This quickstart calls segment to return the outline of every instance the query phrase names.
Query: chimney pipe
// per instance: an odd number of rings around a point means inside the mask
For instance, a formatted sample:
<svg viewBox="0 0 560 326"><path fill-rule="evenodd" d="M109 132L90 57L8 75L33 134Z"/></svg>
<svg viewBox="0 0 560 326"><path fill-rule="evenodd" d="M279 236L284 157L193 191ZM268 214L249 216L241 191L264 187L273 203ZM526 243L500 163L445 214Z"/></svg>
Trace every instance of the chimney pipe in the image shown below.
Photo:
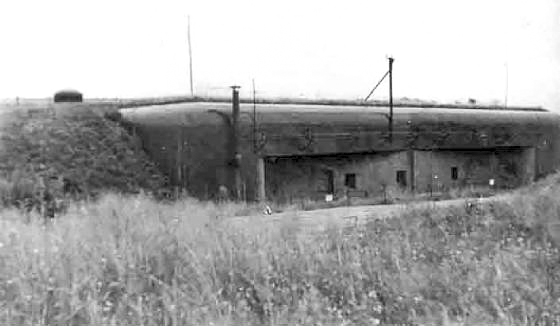
<svg viewBox="0 0 560 326"><path fill-rule="evenodd" d="M232 124L234 128L234 136L237 136L237 132L238 124L240 113L239 92L239 90L240 86L231 86L232 90Z"/></svg>
<svg viewBox="0 0 560 326"><path fill-rule="evenodd" d="M231 86L232 90L232 149L233 155L232 160L232 164L234 172L235 192L235 196L237 200L242 199L242 184L240 167L241 161L241 154L239 148L239 123L240 111L239 90L240 86Z"/></svg>

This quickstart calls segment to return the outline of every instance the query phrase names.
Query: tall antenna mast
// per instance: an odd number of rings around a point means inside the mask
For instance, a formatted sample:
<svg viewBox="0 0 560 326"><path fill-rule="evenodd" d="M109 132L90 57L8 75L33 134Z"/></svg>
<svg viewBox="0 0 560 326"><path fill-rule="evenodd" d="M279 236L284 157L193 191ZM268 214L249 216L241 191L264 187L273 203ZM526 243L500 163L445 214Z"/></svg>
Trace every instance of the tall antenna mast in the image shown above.
<svg viewBox="0 0 560 326"><path fill-rule="evenodd" d="M190 15L188 15L188 31L187 29L188 35L188 42L189 60L189 64L190 84L190 89L191 97L194 97L193 84L193 80L192 61L192 55L191 42L190 23Z"/></svg>
<svg viewBox="0 0 560 326"><path fill-rule="evenodd" d="M507 108L508 103L508 99L509 75L509 70L507 61L506 60L505 67L505 78L506 76L505 85L505 99L504 104L505 102L505 108Z"/></svg>
<svg viewBox="0 0 560 326"><path fill-rule="evenodd" d="M256 136L257 134L256 114L256 98L255 81L253 77L252 81L253 93L253 144L254 152L256 152L257 144Z"/></svg>

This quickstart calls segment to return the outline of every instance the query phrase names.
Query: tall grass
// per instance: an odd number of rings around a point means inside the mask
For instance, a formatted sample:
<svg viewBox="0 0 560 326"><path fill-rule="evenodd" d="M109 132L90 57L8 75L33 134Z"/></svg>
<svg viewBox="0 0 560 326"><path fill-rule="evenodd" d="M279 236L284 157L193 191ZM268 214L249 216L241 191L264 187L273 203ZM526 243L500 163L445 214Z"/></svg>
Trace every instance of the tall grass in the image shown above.
<svg viewBox="0 0 560 326"><path fill-rule="evenodd" d="M74 203L63 217L47 222L33 215L27 223L21 213L13 209L3 209L0 230L0 324L5 325L286 325L402 325L453 324L550 325L560 322L560 239L551 226L560 221L560 205L557 201L560 191L557 179L552 178L539 187L480 207L410 208L401 215L372 220L361 227L349 229L331 228L323 234L306 233L294 220L273 224L257 216L242 227L227 223L226 216L245 210L248 206L222 206L189 200L168 204L159 203L143 196L106 195L95 203Z"/></svg>

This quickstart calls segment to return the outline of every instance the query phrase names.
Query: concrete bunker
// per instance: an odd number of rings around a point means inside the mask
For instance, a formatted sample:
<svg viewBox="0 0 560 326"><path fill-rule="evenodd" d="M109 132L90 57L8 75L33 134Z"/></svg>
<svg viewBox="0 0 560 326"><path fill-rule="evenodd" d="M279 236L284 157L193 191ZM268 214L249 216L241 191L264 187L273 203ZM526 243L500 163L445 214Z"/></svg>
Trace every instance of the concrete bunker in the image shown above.
<svg viewBox="0 0 560 326"><path fill-rule="evenodd" d="M228 188L230 198L245 200L289 201L291 197L324 200L330 193L335 200L349 194L354 197L375 197L388 190L403 192L439 192L461 187L486 186L492 181L495 188L513 188L555 171L560 165L560 120L557 115L542 110L438 107L395 107L393 134L389 138L386 117L387 107L311 104L258 104L255 117L252 103L242 103L236 108L228 102L193 102L122 110L124 118L135 126L147 152L157 161L172 183L201 199L215 199Z"/></svg>

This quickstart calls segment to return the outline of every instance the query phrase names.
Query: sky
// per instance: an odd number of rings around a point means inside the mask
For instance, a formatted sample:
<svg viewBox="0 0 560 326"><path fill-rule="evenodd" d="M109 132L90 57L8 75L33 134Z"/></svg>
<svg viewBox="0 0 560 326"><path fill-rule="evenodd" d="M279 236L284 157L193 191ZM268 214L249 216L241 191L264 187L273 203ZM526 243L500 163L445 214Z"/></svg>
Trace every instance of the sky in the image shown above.
<svg viewBox="0 0 560 326"><path fill-rule="evenodd" d="M129 0L3 0L0 4L0 98L25 97L49 97L59 89L70 88L83 92L85 97L136 97L182 95L190 95L187 21L190 16L194 90L196 96L228 96L230 85L241 85L241 97L251 97L254 78L258 97L363 99L388 69L387 56L395 57L393 76L394 96L446 102L465 101L470 98L486 103L515 105L538 105L560 113L560 2L556 0L443 0L295 1ZM373 98L382 100L388 97L388 84L384 83L374 93Z"/></svg>

